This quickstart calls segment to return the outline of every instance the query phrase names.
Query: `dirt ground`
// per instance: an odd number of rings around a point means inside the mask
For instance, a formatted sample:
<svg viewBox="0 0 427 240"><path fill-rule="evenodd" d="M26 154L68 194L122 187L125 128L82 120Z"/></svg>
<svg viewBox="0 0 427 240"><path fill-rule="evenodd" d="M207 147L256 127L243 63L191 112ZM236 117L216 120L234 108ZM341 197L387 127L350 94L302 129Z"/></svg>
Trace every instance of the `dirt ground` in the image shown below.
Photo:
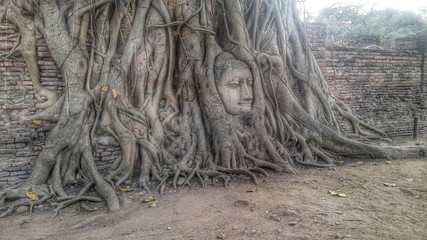
<svg viewBox="0 0 427 240"><path fill-rule="evenodd" d="M101 204L88 206L99 208L93 212L87 212L75 205L62 210L57 217L52 217L52 212L38 208L31 216L27 213L11 216L0 220L0 239L156 239L353 239L427 239L427 159L407 160L351 162L345 162L344 165L329 169L303 169L299 175L281 175L273 173L267 178L260 178L260 184L256 186L248 179L241 177L232 182L227 189L220 185L200 188L197 182L193 183L193 189L167 190L164 195L156 196L156 207L150 207L150 203L141 203L148 194L141 192L119 193L123 206L120 212L108 213ZM328 192L333 190L345 193L345 197L333 196Z"/></svg>

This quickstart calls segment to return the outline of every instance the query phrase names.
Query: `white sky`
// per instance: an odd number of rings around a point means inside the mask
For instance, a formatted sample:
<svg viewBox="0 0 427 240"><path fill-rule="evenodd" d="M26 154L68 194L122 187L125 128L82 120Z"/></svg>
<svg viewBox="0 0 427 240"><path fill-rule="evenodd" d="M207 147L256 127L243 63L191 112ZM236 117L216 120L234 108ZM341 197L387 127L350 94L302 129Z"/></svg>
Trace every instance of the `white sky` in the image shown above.
<svg viewBox="0 0 427 240"><path fill-rule="evenodd" d="M317 14L318 11L322 9L330 6L335 3L340 2L351 3L356 4L360 3L365 5L370 8L375 3L375 9L392 8L402 10L410 10L416 12L421 8L427 6L427 1L423 0L370 0L372 1L364 0L305 0L305 7L307 11Z"/></svg>

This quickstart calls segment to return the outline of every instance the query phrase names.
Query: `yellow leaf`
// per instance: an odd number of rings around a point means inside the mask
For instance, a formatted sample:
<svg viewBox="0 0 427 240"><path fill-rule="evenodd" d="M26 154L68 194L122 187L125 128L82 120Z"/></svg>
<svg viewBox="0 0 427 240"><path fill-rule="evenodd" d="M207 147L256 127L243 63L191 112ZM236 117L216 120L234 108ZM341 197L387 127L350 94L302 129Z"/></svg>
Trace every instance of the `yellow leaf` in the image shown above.
<svg viewBox="0 0 427 240"><path fill-rule="evenodd" d="M348 196L340 191L327 191L333 196L345 197Z"/></svg>
<svg viewBox="0 0 427 240"><path fill-rule="evenodd" d="M102 92L106 92L110 89L109 88L108 86L104 86L101 88Z"/></svg>
<svg viewBox="0 0 427 240"><path fill-rule="evenodd" d="M336 161L336 165L341 166L343 166L345 162L341 160L337 160L339 161Z"/></svg>
<svg viewBox="0 0 427 240"><path fill-rule="evenodd" d="M130 187L128 187L120 189L120 191L125 192L132 192L134 189Z"/></svg>
<svg viewBox="0 0 427 240"><path fill-rule="evenodd" d="M225 237L226 237L224 233L221 232L217 234L217 238L220 239L225 239Z"/></svg>
<svg viewBox="0 0 427 240"><path fill-rule="evenodd" d="M148 206L153 207L157 207L157 206L156 202L153 202Z"/></svg>
<svg viewBox="0 0 427 240"><path fill-rule="evenodd" d="M112 94L114 99L115 98L120 95L121 95L120 91L116 89L112 89Z"/></svg>
<svg viewBox="0 0 427 240"><path fill-rule="evenodd" d="M33 120L32 123L37 126L40 126L41 124L41 120Z"/></svg>
<svg viewBox="0 0 427 240"><path fill-rule="evenodd" d="M26 194L27 198L28 198L33 201L35 201L39 200L39 198L37 194L33 192L27 192Z"/></svg>
<svg viewBox="0 0 427 240"><path fill-rule="evenodd" d="M155 201L155 198L153 196L149 196L142 201L143 203L147 203Z"/></svg>

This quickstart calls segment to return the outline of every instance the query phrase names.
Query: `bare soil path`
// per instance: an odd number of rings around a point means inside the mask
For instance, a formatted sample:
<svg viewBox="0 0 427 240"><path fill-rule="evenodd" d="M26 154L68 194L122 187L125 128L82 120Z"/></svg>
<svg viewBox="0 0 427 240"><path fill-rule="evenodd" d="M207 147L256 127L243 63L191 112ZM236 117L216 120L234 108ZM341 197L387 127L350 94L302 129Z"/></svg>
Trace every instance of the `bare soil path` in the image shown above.
<svg viewBox="0 0 427 240"><path fill-rule="evenodd" d="M0 239L128 239L317 239L427 239L427 159L401 160L345 163L332 169L303 169L299 175L282 175L271 173L270 177L260 179L260 185L256 186L248 179L241 177L234 181L226 188L220 185L197 188L198 184L193 182L193 189L168 190L166 194L156 197L156 207L150 207L150 203L140 203L148 194L140 192L121 193L122 208L119 212L109 213L100 205L88 205L99 209L93 212L87 212L77 206L70 207L61 211L57 217L53 217L50 211L38 209L31 216L27 213L0 219ZM333 196L327 191L340 190L346 197Z"/></svg>

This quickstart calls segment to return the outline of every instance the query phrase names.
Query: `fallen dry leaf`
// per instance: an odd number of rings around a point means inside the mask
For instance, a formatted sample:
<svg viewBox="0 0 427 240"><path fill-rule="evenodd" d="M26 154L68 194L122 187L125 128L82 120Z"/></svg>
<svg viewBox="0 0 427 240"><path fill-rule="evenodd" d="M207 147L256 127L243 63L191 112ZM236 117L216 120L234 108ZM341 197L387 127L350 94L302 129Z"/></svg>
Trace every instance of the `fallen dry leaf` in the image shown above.
<svg viewBox="0 0 427 240"><path fill-rule="evenodd" d="M155 198L153 196L149 196L147 197L144 199L143 199L142 203L147 203L155 201Z"/></svg>
<svg viewBox="0 0 427 240"><path fill-rule="evenodd" d="M343 166L345 162L346 161L339 160L337 162L336 160L336 165L341 166Z"/></svg>
<svg viewBox="0 0 427 240"><path fill-rule="evenodd" d="M110 89L109 88L108 86L104 86L101 88L102 92L106 92Z"/></svg>
<svg viewBox="0 0 427 240"><path fill-rule="evenodd" d="M395 187L398 185L394 183L384 183L385 186L390 187Z"/></svg>
<svg viewBox="0 0 427 240"><path fill-rule="evenodd" d="M217 238L220 239L225 239L225 234L221 232L217 234Z"/></svg>
<svg viewBox="0 0 427 240"><path fill-rule="evenodd" d="M338 191L327 191L333 196L346 197L347 195L346 194L341 192L342 191L336 190Z"/></svg>
<svg viewBox="0 0 427 240"><path fill-rule="evenodd" d="M339 239L343 239L344 237L344 235L340 233L336 233L335 236L335 238Z"/></svg>
<svg viewBox="0 0 427 240"><path fill-rule="evenodd" d="M120 95L120 91L116 89L112 89L112 93L113 97L114 98L118 97Z"/></svg>
<svg viewBox="0 0 427 240"><path fill-rule="evenodd" d="M134 189L130 187L125 187L127 188L121 188L120 191L125 192L130 192L134 191Z"/></svg>
<svg viewBox="0 0 427 240"><path fill-rule="evenodd" d="M40 126L41 124L41 120L32 120L32 123L37 126Z"/></svg>
<svg viewBox="0 0 427 240"><path fill-rule="evenodd" d="M150 207L157 207L157 203L155 202L151 202L153 203L149 204Z"/></svg>
<svg viewBox="0 0 427 240"><path fill-rule="evenodd" d="M28 198L33 201L35 201L39 200L39 198L37 194L33 192L27 192L26 194L27 198Z"/></svg>

